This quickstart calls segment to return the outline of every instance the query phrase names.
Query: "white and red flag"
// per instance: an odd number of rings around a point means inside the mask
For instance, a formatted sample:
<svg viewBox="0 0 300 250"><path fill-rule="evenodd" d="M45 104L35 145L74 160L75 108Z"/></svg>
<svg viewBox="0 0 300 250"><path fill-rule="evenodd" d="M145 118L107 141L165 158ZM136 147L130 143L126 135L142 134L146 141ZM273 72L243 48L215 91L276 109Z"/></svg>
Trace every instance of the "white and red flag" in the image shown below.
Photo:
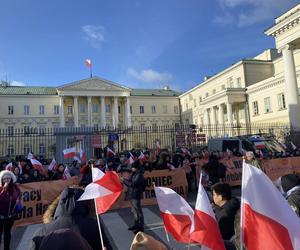
<svg viewBox="0 0 300 250"><path fill-rule="evenodd" d="M241 234L242 240L248 250L265 249L280 249L291 250L300 249L300 220L285 199L277 189L269 178L259 169L244 162L243 165L242 186L241 207Z"/></svg>
<svg viewBox="0 0 300 250"><path fill-rule="evenodd" d="M190 155L191 155L190 151L186 148L182 147L184 148L181 148L182 151L185 156Z"/></svg>
<svg viewBox="0 0 300 250"><path fill-rule="evenodd" d="M258 142L254 142L255 148L259 150L262 149L264 149L266 147L264 142L262 141L256 141Z"/></svg>
<svg viewBox="0 0 300 250"><path fill-rule="evenodd" d="M203 187L200 180L198 191L197 200L196 202L194 218L195 224L195 229L191 236L192 240L210 249L217 250L225 250L224 243L213 211L208 197L206 192Z"/></svg>
<svg viewBox="0 0 300 250"><path fill-rule="evenodd" d="M134 159L131 155L128 160L126 162L127 165L133 164L134 163Z"/></svg>
<svg viewBox="0 0 300 250"><path fill-rule="evenodd" d="M36 158L30 151L27 156L27 159L32 160L30 159L35 159Z"/></svg>
<svg viewBox="0 0 300 250"><path fill-rule="evenodd" d="M140 160L143 162L145 162L147 159L145 155L144 156L143 152L140 152L140 154L138 158Z"/></svg>
<svg viewBox="0 0 300 250"><path fill-rule="evenodd" d="M67 179L71 178L71 176L68 166L66 166L64 170L64 172L62 178L63 180L67 180Z"/></svg>
<svg viewBox="0 0 300 250"><path fill-rule="evenodd" d="M115 156L115 152L111 149L108 147L107 148L107 152L106 153L107 157L111 157Z"/></svg>
<svg viewBox="0 0 300 250"><path fill-rule="evenodd" d="M80 158L83 165L86 165L87 161L86 155L84 150L82 149L80 149Z"/></svg>
<svg viewBox="0 0 300 250"><path fill-rule="evenodd" d="M56 162L55 158L53 158L49 166L48 165L48 170L52 171L56 171L58 166L57 162Z"/></svg>
<svg viewBox="0 0 300 250"><path fill-rule="evenodd" d="M63 150L64 158L64 159L73 158L76 156L76 148L74 147L70 148L68 148Z"/></svg>
<svg viewBox="0 0 300 250"><path fill-rule="evenodd" d="M183 197L182 197L170 188L162 187L155 187L155 192L158 204L165 227L167 232L168 232L178 241L184 243L191 243L191 234L194 230L194 212L190 205L185 201Z"/></svg>
<svg viewBox="0 0 300 250"><path fill-rule="evenodd" d="M91 59L86 59L85 62L87 67L90 68L92 67L92 64Z"/></svg>
<svg viewBox="0 0 300 250"><path fill-rule="evenodd" d="M297 147L291 140L291 143L290 143L292 147L293 150L296 150L297 148Z"/></svg>
<svg viewBox="0 0 300 250"><path fill-rule="evenodd" d="M10 163L5 166L5 170L12 171L13 165L11 161Z"/></svg>
<svg viewBox="0 0 300 250"><path fill-rule="evenodd" d="M30 159L32 165L34 169L39 170L43 169L42 168L42 162L41 164L38 160L34 159Z"/></svg>
<svg viewBox="0 0 300 250"><path fill-rule="evenodd" d="M79 200L85 200L96 199L96 203L97 213L100 214L104 213L108 210L110 209L110 208L118 198L120 195L122 191L122 186L120 182L119 183L119 178L117 174L113 171L109 171L104 174L105 175L98 174L99 179L88 185ZM96 177L93 173L93 175L96 180Z"/></svg>

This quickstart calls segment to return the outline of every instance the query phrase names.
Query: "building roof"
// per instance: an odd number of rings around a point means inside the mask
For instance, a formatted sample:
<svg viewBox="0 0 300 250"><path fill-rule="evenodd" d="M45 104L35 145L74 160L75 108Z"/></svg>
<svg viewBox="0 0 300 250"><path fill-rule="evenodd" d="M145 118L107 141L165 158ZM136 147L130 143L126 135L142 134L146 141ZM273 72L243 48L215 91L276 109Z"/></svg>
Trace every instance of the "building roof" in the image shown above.
<svg viewBox="0 0 300 250"><path fill-rule="evenodd" d="M55 87L47 87L29 86L0 86L0 95L56 95L57 93L57 91Z"/></svg>
<svg viewBox="0 0 300 250"><path fill-rule="evenodd" d="M180 95L180 93L169 89L132 89L131 94L131 96L158 96L173 97L177 96L176 97Z"/></svg>

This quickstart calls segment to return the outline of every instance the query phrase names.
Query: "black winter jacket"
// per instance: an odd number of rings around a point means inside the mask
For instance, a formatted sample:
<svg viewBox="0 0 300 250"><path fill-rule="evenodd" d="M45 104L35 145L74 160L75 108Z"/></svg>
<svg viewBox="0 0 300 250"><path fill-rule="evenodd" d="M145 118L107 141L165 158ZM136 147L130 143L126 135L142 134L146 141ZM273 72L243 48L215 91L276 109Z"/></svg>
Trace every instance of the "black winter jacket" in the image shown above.
<svg viewBox="0 0 300 250"><path fill-rule="evenodd" d="M128 180L124 179L123 182L128 188L128 190L126 194L126 200L135 199L142 199L143 197L144 187L145 181L142 170L141 172L139 169L138 171L134 172Z"/></svg>

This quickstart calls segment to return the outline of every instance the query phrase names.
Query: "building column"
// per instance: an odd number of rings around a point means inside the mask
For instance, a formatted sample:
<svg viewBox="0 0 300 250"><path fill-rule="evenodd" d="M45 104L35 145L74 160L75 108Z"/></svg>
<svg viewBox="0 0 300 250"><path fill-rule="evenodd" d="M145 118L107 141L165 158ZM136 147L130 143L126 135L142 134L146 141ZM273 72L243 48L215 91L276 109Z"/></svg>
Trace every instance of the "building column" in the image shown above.
<svg viewBox="0 0 300 250"><path fill-rule="evenodd" d="M119 121L118 120L118 97L113 97L113 111L112 113L113 117L112 115L113 121L113 128L117 128L118 126Z"/></svg>
<svg viewBox="0 0 300 250"><path fill-rule="evenodd" d="M59 113L60 123L60 127L65 127L65 123L64 108L64 98L65 97L61 96L59 98Z"/></svg>
<svg viewBox="0 0 300 250"><path fill-rule="evenodd" d="M204 114L204 123L205 125L209 125L210 121L209 123L209 109L205 109Z"/></svg>
<svg viewBox="0 0 300 250"><path fill-rule="evenodd" d="M131 127L132 125L131 120L130 105L130 101L129 97L126 97L126 101L125 112L125 126L127 127Z"/></svg>
<svg viewBox="0 0 300 250"><path fill-rule="evenodd" d="M212 107L211 110L212 124L214 126L215 126L217 122L216 121L216 111L214 107Z"/></svg>
<svg viewBox="0 0 300 250"><path fill-rule="evenodd" d="M297 80L293 53L293 49L291 46L287 45L282 49L283 60L284 62L284 72L286 91L285 91L287 99L288 106L289 118L291 125L293 129L299 129L300 127L300 109L299 98Z"/></svg>
<svg viewBox="0 0 300 250"><path fill-rule="evenodd" d="M91 127L92 125L92 106L91 108L92 101L92 97L90 96L87 97L88 109L88 127Z"/></svg>
<svg viewBox="0 0 300 250"><path fill-rule="evenodd" d="M106 117L105 102L105 97L103 96L100 97L101 114L101 121L100 119L101 128L105 128L106 126Z"/></svg>
<svg viewBox="0 0 300 250"><path fill-rule="evenodd" d="M223 125L224 123L224 111L223 106L221 103L219 106L218 114L218 118L219 124Z"/></svg>
<svg viewBox="0 0 300 250"><path fill-rule="evenodd" d="M227 110L228 124L231 125L232 125L233 121L232 112L232 104L228 102L227 103Z"/></svg>
<svg viewBox="0 0 300 250"><path fill-rule="evenodd" d="M72 97L74 98L74 125L75 127L79 127L79 123L78 112L78 96L76 96Z"/></svg>

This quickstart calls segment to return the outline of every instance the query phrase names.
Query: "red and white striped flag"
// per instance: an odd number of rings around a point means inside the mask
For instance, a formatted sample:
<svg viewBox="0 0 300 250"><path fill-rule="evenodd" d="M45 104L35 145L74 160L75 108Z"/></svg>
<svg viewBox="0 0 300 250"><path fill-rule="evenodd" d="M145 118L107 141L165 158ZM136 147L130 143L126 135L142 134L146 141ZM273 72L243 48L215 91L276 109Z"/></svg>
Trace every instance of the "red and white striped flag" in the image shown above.
<svg viewBox="0 0 300 250"><path fill-rule="evenodd" d="M268 177L259 169L243 162L242 188L241 205L241 238L248 250L257 249L285 249L287 250L300 249L300 220L287 202Z"/></svg>
<svg viewBox="0 0 300 250"><path fill-rule="evenodd" d="M264 142L262 141L257 141L259 142L254 142L255 148L258 149L264 149L266 147Z"/></svg>
<svg viewBox="0 0 300 250"><path fill-rule="evenodd" d="M183 198L170 188L162 187L155 187L155 192L158 204L165 227L167 232L168 232L178 241L184 243L191 243L191 234L194 230L194 211L187 202Z"/></svg>
<svg viewBox="0 0 300 250"><path fill-rule="evenodd" d="M69 171L68 166L66 166L64 170L63 177L62 175L62 180L66 180L72 177L71 176L71 175Z"/></svg>
<svg viewBox="0 0 300 250"><path fill-rule="evenodd" d="M56 170L58 166L57 162L56 162L55 158L53 158L49 166L48 165L48 170L52 171L56 171Z"/></svg>
<svg viewBox="0 0 300 250"><path fill-rule="evenodd" d="M64 150L63 149L64 159L73 158L74 158L75 155L76 157L76 148L75 147L69 148L68 148Z"/></svg>
<svg viewBox="0 0 300 250"><path fill-rule="evenodd" d="M213 211L208 197L206 192L203 187L200 180L199 185L197 199L195 207L195 212L194 216L195 224L195 231L192 233L191 238L194 241L210 249L217 250L225 250L224 243Z"/></svg>
<svg viewBox="0 0 300 250"><path fill-rule="evenodd" d="M119 178L117 174L113 171L108 171L104 175L94 182L90 184L86 187L84 192L80 198L78 200L80 201L85 200L96 199L96 203L97 213L100 214L104 213L108 210L110 209L110 208L118 198L120 195L122 191L122 186L120 182L119 183Z"/></svg>
<svg viewBox="0 0 300 250"><path fill-rule="evenodd" d="M32 159L36 159L36 158L30 151L27 156L27 159L31 160Z"/></svg>
<svg viewBox="0 0 300 250"><path fill-rule="evenodd" d="M85 62L87 67L90 68L92 67L92 64L91 59L86 59Z"/></svg>
<svg viewBox="0 0 300 250"><path fill-rule="evenodd" d="M5 166L5 170L12 171L13 165L11 161L10 163Z"/></svg>
<svg viewBox="0 0 300 250"><path fill-rule="evenodd" d="M131 155L128 160L126 162L127 165L133 164L134 163L134 159Z"/></svg>
<svg viewBox="0 0 300 250"><path fill-rule="evenodd" d="M42 165L38 160L34 159L30 159L32 165L34 169L38 170L42 170Z"/></svg>
<svg viewBox="0 0 300 250"><path fill-rule="evenodd" d="M107 157L111 157L115 156L115 152L111 149L108 147L107 148L107 153L106 151Z"/></svg>
<svg viewBox="0 0 300 250"><path fill-rule="evenodd" d="M143 162L145 162L147 159L145 155L144 156L143 152L140 152L140 154L138 158L140 160Z"/></svg>

